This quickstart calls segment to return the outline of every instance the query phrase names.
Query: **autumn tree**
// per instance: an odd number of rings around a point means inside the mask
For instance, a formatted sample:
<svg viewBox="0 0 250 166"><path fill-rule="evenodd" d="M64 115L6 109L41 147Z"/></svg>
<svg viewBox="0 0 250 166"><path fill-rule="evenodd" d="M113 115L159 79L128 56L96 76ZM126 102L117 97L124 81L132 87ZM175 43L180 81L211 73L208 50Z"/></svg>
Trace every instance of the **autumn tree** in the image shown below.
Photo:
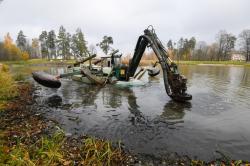
<svg viewBox="0 0 250 166"><path fill-rule="evenodd" d="M246 61L250 61L250 29L245 29L247 30L243 30L240 34L239 36L241 49L243 52L246 58Z"/></svg>
<svg viewBox="0 0 250 166"><path fill-rule="evenodd" d="M39 37L40 44L41 50L42 59L43 58L48 58L49 51L48 50L48 42L47 44L48 35L47 31L42 31L42 32Z"/></svg>
<svg viewBox="0 0 250 166"><path fill-rule="evenodd" d="M102 41L96 45L98 46L102 49L105 54L107 55L110 49L112 48L109 46L113 44L113 38L110 36L104 36Z"/></svg>
<svg viewBox="0 0 250 166"><path fill-rule="evenodd" d="M13 44L13 41L9 33L7 33L7 34L4 38L4 44L3 44L4 46L6 59L9 60L17 60L21 58L21 54L22 54L21 50Z"/></svg>
<svg viewBox="0 0 250 166"><path fill-rule="evenodd" d="M27 42L26 37L23 32L24 31L20 30L17 37L16 43L18 48L22 51L26 51Z"/></svg>

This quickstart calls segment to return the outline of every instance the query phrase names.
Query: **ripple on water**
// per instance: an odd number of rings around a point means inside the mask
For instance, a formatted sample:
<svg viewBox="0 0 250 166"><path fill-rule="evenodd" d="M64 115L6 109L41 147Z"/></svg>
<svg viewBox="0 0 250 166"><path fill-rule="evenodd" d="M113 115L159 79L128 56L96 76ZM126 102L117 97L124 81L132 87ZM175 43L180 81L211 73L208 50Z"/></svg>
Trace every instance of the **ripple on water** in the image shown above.
<svg viewBox="0 0 250 166"><path fill-rule="evenodd" d="M214 150L228 151L233 158L238 159L249 159L247 154L250 154L250 132L247 126L250 126L250 107L249 103L250 97L250 68L211 66L197 66L186 66L180 69L188 79L188 90L193 96L193 100L188 103L179 103L173 102L166 94L163 84L163 80L159 75L154 79L144 76L142 80L149 83L142 87L119 88L109 85L103 88L95 86L87 85L68 80L62 80L62 87L57 90L53 90L41 87L36 84L35 99L38 105L48 118L54 118L60 123L67 132L78 134L88 134L110 139L114 141L121 140L129 150L139 154L145 154L157 156L161 156L169 152L177 152L181 154L185 154L207 160L213 159L216 155Z"/></svg>

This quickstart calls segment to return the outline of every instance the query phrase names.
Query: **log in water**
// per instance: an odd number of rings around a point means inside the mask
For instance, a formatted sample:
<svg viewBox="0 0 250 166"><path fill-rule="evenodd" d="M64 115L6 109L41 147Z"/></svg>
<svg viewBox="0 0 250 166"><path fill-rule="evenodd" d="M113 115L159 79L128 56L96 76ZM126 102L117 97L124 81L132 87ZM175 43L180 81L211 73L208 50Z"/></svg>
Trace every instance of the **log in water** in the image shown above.
<svg viewBox="0 0 250 166"><path fill-rule="evenodd" d="M48 74L44 72L38 71L40 72L33 72L32 75L34 80L40 84L47 87L52 88L60 88L61 84L60 80L56 79L56 77L52 75Z"/></svg>

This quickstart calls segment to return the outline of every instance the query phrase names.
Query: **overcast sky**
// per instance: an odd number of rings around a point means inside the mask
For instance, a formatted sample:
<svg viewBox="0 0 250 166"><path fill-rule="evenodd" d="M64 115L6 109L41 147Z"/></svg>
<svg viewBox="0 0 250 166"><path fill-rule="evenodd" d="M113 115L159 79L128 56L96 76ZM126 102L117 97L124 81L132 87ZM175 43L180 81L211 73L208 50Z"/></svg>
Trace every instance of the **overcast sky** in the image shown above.
<svg viewBox="0 0 250 166"><path fill-rule="evenodd" d="M209 43L214 42L216 33L220 30L226 30L237 36L244 29L250 29L250 0L3 0L0 4L0 40L8 31L15 40L18 30L23 30L25 35L29 38L38 37L42 30L49 30L53 29L57 32L61 24L72 34L78 26L81 28L85 35L85 37L89 44L95 44L99 42L105 34L113 37L114 41L114 47L119 49L125 54L133 51L138 37L148 25L153 25L159 38L165 43L170 39L177 41L180 37L189 38L193 36L198 40L203 40Z"/></svg>

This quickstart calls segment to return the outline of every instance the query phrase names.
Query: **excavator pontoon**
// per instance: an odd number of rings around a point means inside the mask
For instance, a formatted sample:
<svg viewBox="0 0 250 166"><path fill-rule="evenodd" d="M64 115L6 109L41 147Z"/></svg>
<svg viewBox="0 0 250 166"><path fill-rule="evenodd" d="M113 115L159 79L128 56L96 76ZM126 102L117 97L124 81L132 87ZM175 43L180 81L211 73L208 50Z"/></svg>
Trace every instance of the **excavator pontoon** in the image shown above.
<svg viewBox="0 0 250 166"><path fill-rule="evenodd" d="M157 36L153 27L149 26L148 28L144 30L144 34L139 37L135 48L133 57L130 61L128 66L117 62L115 59L121 57L121 55L117 55L118 50L113 52L110 57L111 60L108 67L109 68L108 72L104 72L102 67L98 69L98 67L94 67L91 65L81 67L74 71L64 74L62 74L55 79L41 73L33 73L33 78L39 83L45 86L53 88L59 88L61 84L59 82L59 78L71 76L80 76L81 78L85 78L96 84L103 85L107 83L114 83L117 81L121 81L128 82L132 79L136 77L143 70L141 70L136 74L137 69L144 52L147 47L152 48L158 60L153 67L155 67L158 63L161 66L163 74L163 78L166 92L169 97L176 101L187 101L192 99L192 95L186 93L187 89L186 82L187 84L187 79L179 73L177 65L170 58L166 49L161 42ZM91 56L79 62L75 63L74 66L82 64L86 61L90 60L97 55L91 55ZM148 69L149 75L154 76L159 74L159 70L154 72L154 69Z"/></svg>

